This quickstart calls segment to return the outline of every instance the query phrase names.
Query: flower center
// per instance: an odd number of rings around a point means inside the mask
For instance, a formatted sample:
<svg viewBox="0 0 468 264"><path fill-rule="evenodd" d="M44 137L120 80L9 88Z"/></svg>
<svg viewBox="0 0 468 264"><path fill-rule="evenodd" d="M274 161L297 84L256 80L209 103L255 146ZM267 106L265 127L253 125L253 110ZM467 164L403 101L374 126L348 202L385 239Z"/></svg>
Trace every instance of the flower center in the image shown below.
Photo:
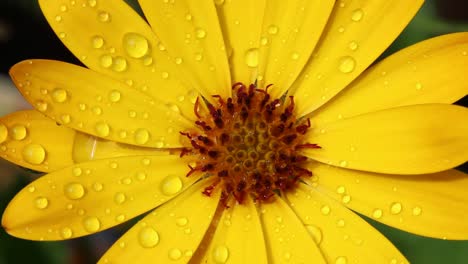
<svg viewBox="0 0 468 264"><path fill-rule="evenodd" d="M218 100L216 106L207 102L205 114L201 114L199 110L199 100L195 105L195 113L198 119L195 123L199 130L180 133L189 139L190 147L182 150L181 156L189 154L198 154L198 159L195 167L190 166L189 176L196 171L205 172L207 177L216 177L214 183L202 192L209 197L215 188L222 188L222 201L226 206L228 199L232 196L241 204L247 195L251 195L254 200L262 202L272 200L275 194L293 188L302 177L309 177L313 174L302 166L308 159L297 151L302 148L320 148L317 144L304 143L304 136L310 127L310 120L297 120L294 114L294 100L291 95L287 106L284 99L271 99L268 91L269 85L264 89L258 89L253 83L248 87L241 83L237 83L232 86L234 96L225 99L215 95Z"/></svg>

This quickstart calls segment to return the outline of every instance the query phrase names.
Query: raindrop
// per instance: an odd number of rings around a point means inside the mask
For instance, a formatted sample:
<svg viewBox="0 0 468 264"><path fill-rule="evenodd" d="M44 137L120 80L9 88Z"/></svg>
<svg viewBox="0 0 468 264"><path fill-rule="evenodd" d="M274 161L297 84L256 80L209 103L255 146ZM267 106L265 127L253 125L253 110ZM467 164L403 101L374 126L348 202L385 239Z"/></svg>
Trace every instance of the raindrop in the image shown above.
<svg viewBox="0 0 468 264"><path fill-rule="evenodd" d="M274 25L270 25L268 28L268 33L272 35L276 35L278 33L279 29L278 27Z"/></svg>
<svg viewBox="0 0 468 264"><path fill-rule="evenodd" d="M197 28L195 32L195 34L198 39L202 39L206 37L206 31L204 29L198 28Z"/></svg>
<svg viewBox="0 0 468 264"><path fill-rule="evenodd" d="M109 68L113 63L113 58L109 55L104 55L100 57L100 65L105 68Z"/></svg>
<svg viewBox="0 0 468 264"><path fill-rule="evenodd" d="M119 192L115 194L114 198L114 202L119 205L123 204L126 200L126 198L125 194L124 194L120 192Z"/></svg>
<svg viewBox="0 0 468 264"><path fill-rule="evenodd" d="M390 208L391 213L394 214L398 214L402 211L402 207L401 203L395 202L394 204L393 202Z"/></svg>
<svg viewBox="0 0 468 264"><path fill-rule="evenodd" d="M359 45L358 46L357 42L353 41L351 41L348 46L350 50L354 51L358 49Z"/></svg>
<svg viewBox="0 0 468 264"><path fill-rule="evenodd" d="M28 144L23 148L22 155L23 159L27 162L31 164L38 165L44 162L46 156L46 152L44 148L41 145L37 144Z"/></svg>
<svg viewBox="0 0 468 264"><path fill-rule="evenodd" d="M152 248L156 246L159 242L159 235L157 231L154 228L150 227L143 227L138 234L138 240L141 246L145 248Z"/></svg>
<svg viewBox="0 0 468 264"><path fill-rule="evenodd" d="M81 199L85 194L85 189L83 185L79 183L70 183L64 186L64 193L67 198L73 200Z"/></svg>
<svg viewBox="0 0 468 264"><path fill-rule="evenodd" d="M104 45L104 39L102 37L98 36L94 36L91 41L92 43L93 48L98 49L102 48Z"/></svg>
<svg viewBox="0 0 468 264"><path fill-rule="evenodd" d="M419 82L417 82L415 86L416 88L416 90L421 90L422 88L422 84Z"/></svg>
<svg viewBox="0 0 468 264"><path fill-rule="evenodd" d="M11 128L12 139L13 138L15 140L22 140L26 138L27 134L27 130L25 126L21 125L16 125Z"/></svg>
<svg viewBox="0 0 468 264"><path fill-rule="evenodd" d="M136 178L141 181L145 180L147 176L146 173L142 172L138 172L137 174L136 172Z"/></svg>
<svg viewBox="0 0 468 264"><path fill-rule="evenodd" d="M187 225L188 221L189 220L185 217L181 217L177 219L176 218L176 223L177 225L182 227L183 226Z"/></svg>
<svg viewBox="0 0 468 264"><path fill-rule="evenodd" d="M110 131L110 129L109 125L103 122L96 123L95 130L98 136L105 137L107 137L109 135Z"/></svg>
<svg viewBox="0 0 468 264"><path fill-rule="evenodd" d="M55 102L60 103L62 103L66 101L67 99L67 93L64 89L58 88L57 88L53 90L52 94L52 98Z"/></svg>
<svg viewBox="0 0 468 264"><path fill-rule="evenodd" d="M135 33L128 33L124 35L123 40L123 46L128 55L133 58L141 58L147 54L149 50L149 44L147 39L143 36L139 34Z"/></svg>
<svg viewBox="0 0 468 264"><path fill-rule="evenodd" d="M342 167L347 167L348 166L348 162L344 160L343 160L339 162L339 166Z"/></svg>
<svg viewBox="0 0 468 264"><path fill-rule="evenodd" d="M219 245L221 246L218 246L213 250L212 255L214 262L220 264L226 263L229 257L229 251L227 247L225 246Z"/></svg>
<svg viewBox="0 0 468 264"><path fill-rule="evenodd" d="M182 58L178 57L176 58L175 59L175 63L178 65L182 64L183 60Z"/></svg>
<svg viewBox="0 0 468 264"><path fill-rule="evenodd" d="M46 209L48 207L49 203L48 199L44 197L37 197L34 202L36 208L41 209Z"/></svg>
<svg viewBox="0 0 468 264"><path fill-rule="evenodd" d="M103 187L103 184L98 182L95 182L93 185L93 189L97 192L98 192L102 191Z"/></svg>
<svg viewBox="0 0 468 264"><path fill-rule="evenodd" d="M343 73L348 73L352 72L355 68L356 64L356 62L354 58L349 56L345 56L339 59L339 71Z"/></svg>
<svg viewBox="0 0 468 264"><path fill-rule="evenodd" d="M116 90L112 90L109 94L109 100L114 103L118 102L118 100L119 102L121 98L121 94L120 92Z"/></svg>
<svg viewBox="0 0 468 264"><path fill-rule="evenodd" d="M293 52L295 53L292 53L291 58L294 60L298 60L299 58L299 54L297 52Z"/></svg>
<svg viewBox="0 0 468 264"><path fill-rule="evenodd" d="M122 72L126 70L127 68L127 62L125 58L123 57L115 57L113 61L112 68L114 71L118 72Z"/></svg>
<svg viewBox="0 0 468 264"><path fill-rule="evenodd" d="M321 213L324 215L329 215L329 214L331 210L329 206L325 205L326 206L322 206L321 209Z"/></svg>
<svg viewBox="0 0 468 264"><path fill-rule="evenodd" d="M245 61L248 67L257 67L259 63L259 52L257 48L248 49L245 55Z"/></svg>
<svg viewBox="0 0 468 264"><path fill-rule="evenodd" d="M97 4L97 0L88 0L88 5L91 7L95 7Z"/></svg>
<svg viewBox="0 0 468 264"><path fill-rule="evenodd" d="M351 17L352 21L357 22L361 21L364 15L364 13L362 9L357 9L353 11Z"/></svg>
<svg viewBox="0 0 468 264"><path fill-rule="evenodd" d="M347 264L347 258L343 256L340 256L336 258L335 263L336 264Z"/></svg>
<svg viewBox="0 0 468 264"><path fill-rule="evenodd" d="M149 141L150 137L150 134L148 130L143 128L139 128L135 133L134 139L137 144L141 144L141 145L145 144Z"/></svg>
<svg viewBox="0 0 468 264"><path fill-rule="evenodd" d="M91 233L98 231L101 227L101 223L100 223L99 219L93 216L88 216L90 217L86 217L83 221L83 223L85 230Z"/></svg>
<svg viewBox="0 0 468 264"><path fill-rule="evenodd" d="M162 181L161 186L161 190L163 194L168 196L173 195L177 193L181 190L183 186L183 182L182 181L178 176L174 175L169 175Z"/></svg>
<svg viewBox="0 0 468 264"><path fill-rule="evenodd" d="M62 238L67 239L71 238L73 235L73 233L71 229L67 227L65 227L60 230L60 234Z"/></svg>
<svg viewBox="0 0 468 264"><path fill-rule="evenodd" d="M412 213L414 216L418 216L421 215L422 209L419 207L414 207L412 211Z"/></svg>
<svg viewBox="0 0 468 264"><path fill-rule="evenodd" d="M337 193L340 194L344 194L346 190L344 186L338 186L337 189Z"/></svg>
<svg viewBox="0 0 468 264"><path fill-rule="evenodd" d="M174 248L169 251L168 256L171 260L177 260L181 258L182 254L181 250L177 249L178 248Z"/></svg>
<svg viewBox="0 0 468 264"><path fill-rule="evenodd" d="M93 114L97 115L101 115L102 113L102 109L98 106L93 107L91 110L93 113Z"/></svg>
<svg viewBox="0 0 468 264"><path fill-rule="evenodd" d="M373 217L377 219L381 218L383 214L383 211L380 209L375 209L372 214Z"/></svg>
<svg viewBox="0 0 468 264"><path fill-rule="evenodd" d="M351 197L348 195L344 195L342 198L342 202L346 204L347 204L351 201Z"/></svg>
<svg viewBox="0 0 468 264"><path fill-rule="evenodd" d="M45 102L41 100L38 100L35 104L37 110L39 110L41 112L45 112L48 108L48 104Z"/></svg>
<svg viewBox="0 0 468 264"><path fill-rule="evenodd" d="M101 22L110 22L111 17L109 13L104 11L100 11L99 13L98 11L98 20Z"/></svg>

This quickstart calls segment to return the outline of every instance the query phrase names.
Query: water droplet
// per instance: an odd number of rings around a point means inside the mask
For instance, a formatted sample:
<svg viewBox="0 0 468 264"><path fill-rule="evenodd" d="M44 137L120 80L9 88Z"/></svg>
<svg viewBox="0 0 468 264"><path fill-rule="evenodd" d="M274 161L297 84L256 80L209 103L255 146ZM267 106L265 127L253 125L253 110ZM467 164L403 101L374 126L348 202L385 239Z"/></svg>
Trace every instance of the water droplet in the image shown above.
<svg viewBox="0 0 468 264"><path fill-rule="evenodd" d="M97 218L93 216L88 216L90 217L86 217L83 221L83 223L85 230L91 233L96 232L101 228L101 224L98 218Z"/></svg>
<svg viewBox="0 0 468 264"><path fill-rule="evenodd" d="M114 202L119 205L123 204L126 201L126 197L124 193L119 192L115 194L114 198Z"/></svg>
<svg viewBox="0 0 468 264"><path fill-rule="evenodd" d="M177 249L178 248L175 248L171 249L168 253L168 257L172 260L177 260L181 258L182 254L181 250Z"/></svg>
<svg viewBox="0 0 468 264"><path fill-rule="evenodd" d="M176 219L176 223L177 225L182 227L183 226L187 225L188 221L189 220L185 217L181 217Z"/></svg>
<svg viewBox="0 0 468 264"><path fill-rule="evenodd" d="M57 88L53 90L52 94L52 98L55 102L60 103L62 103L66 101L67 99L67 93L64 89L58 88Z"/></svg>
<svg viewBox="0 0 468 264"><path fill-rule="evenodd" d="M354 58L349 56L345 56L339 59L339 71L343 73L348 73L352 72L355 68L356 64L356 62Z"/></svg>
<svg viewBox="0 0 468 264"><path fill-rule="evenodd" d="M27 130L25 126L21 125L16 125L11 128L11 135L14 140L22 140L26 138L27 134Z"/></svg>
<svg viewBox="0 0 468 264"><path fill-rule="evenodd" d="M346 190L344 186L338 186L337 189L337 193L340 194L344 194Z"/></svg>
<svg viewBox="0 0 468 264"><path fill-rule="evenodd" d="M73 235L73 233L71 229L67 227L65 227L60 230L60 234L62 238L67 239L71 238Z"/></svg>
<svg viewBox="0 0 468 264"><path fill-rule="evenodd" d="M2 123L0 123L0 143L2 143L7 139L8 135L8 130L6 126Z"/></svg>
<svg viewBox="0 0 468 264"><path fill-rule="evenodd" d="M336 223L337 227L344 227L345 225L345 221L342 219L338 219Z"/></svg>
<svg viewBox="0 0 468 264"><path fill-rule="evenodd" d="M38 165L44 162L46 156L46 152L44 148L41 145L37 144L28 144L23 148L22 155L23 159L27 162L31 164Z"/></svg>
<svg viewBox="0 0 468 264"><path fill-rule="evenodd" d="M124 214L120 214L116 216L115 220L118 222L123 222L125 219L126 218Z"/></svg>
<svg viewBox="0 0 468 264"><path fill-rule="evenodd" d="M402 207L401 203L395 202L396 203L392 203L390 209L392 210L390 210L392 214L398 214L402 211Z"/></svg>
<svg viewBox="0 0 468 264"><path fill-rule="evenodd" d="M65 12L68 10L67 6L63 5L60 6L60 11Z"/></svg>
<svg viewBox="0 0 468 264"><path fill-rule="evenodd" d="M173 195L177 193L181 190L183 186L183 182L182 181L178 176L174 175L169 175L162 181L161 186L161 190L163 194L168 196Z"/></svg>
<svg viewBox="0 0 468 264"><path fill-rule="evenodd" d="M278 33L279 29L276 25L270 25L268 28L268 33L272 35L276 35Z"/></svg>
<svg viewBox="0 0 468 264"><path fill-rule="evenodd" d="M342 198L342 202L346 204L348 204L350 202L351 198L349 195L344 195Z"/></svg>
<svg viewBox="0 0 468 264"><path fill-rule="evenodd" d="M67 114L65 114L60 117L60 118L63 124L69 124L71 121L71 116Z"/></svg>
<svg viewBox="0 0 468 264"><path fill-rule="evenodd" d="M134 139L137 144L141 144L141 145L145 144L149 141L150 137L150 134L148 130L147 129L139 128L135 133Z"/></svg>
<svg viewBox="0 0 468 264"><path fill-rule="evenodd" d="M123 40L123 46L128 55L133 58L141 58L147 54L149 50L149 46L148 41L145 37L139 34L135 33L128 33L124 35Z"/></svg>
<svg viewBox="0 0 468 264"><path fill-rule="evenodd" d="M347 258L343 256L340 256L336 258L335 263L336 264L347 264Z"/></svg>
<svg viewBox="0 0 468 264"><path fill-rule="evenodd" d="M142 172L137 172L136 174L136 178L141 181L145 180L147 176L146 173Z"/></svg>
<svg viewBox="0 0 468 264"><path fill-rule="evenodd" d="M259 62L259 50L257 49L258 48L248 49L245 55L245 61L248 67L257 67Z"/></svg>
<svg viewBox="0 0 468 264"><path fill-rule="evenodd" d="M100 65L105 68L109 68L113 63L113 60L112 56L108 55L104 55L100 57Z"/></svg>
<svg viewBox="0 0 468 264"><path fill-rule="evenodd" d="M35 105L36 109L40 111L41 112L43 112L47 111L48 107L48 104L45 102L41 100L37 100L39 101L36 101Z"/></svg>
<svg viewBox="0 0 468 264"><path fill-rule="evenodd" d="M103 184L98 182L95 182L93 185L93 189L97 192L99 192L103 190Z"/></svg>
<svg viewBox="0 0 468 264"><path fill-rule="evenodd" d="M422 88L422 84L419 82L417 82L415 86L416 88L416 90L421 90Z"/></svg>
<svg viewBox="0 0 468 264"><path fill-rule="evenodd" d="M153 63L153 58L150 56L143 58L143 65L148 66L152 65Z"/></svg>
<svg viewBox="0 0 468 264"><path fill-rule="evenodd" d="M182 64L183 60L182 58L178 57L176 58L175 59L175 63L178 65Z"/></svg>
<svg viewBox="0 0 468 264"><path fill-rule="evenodd" d="M31 193L35 192L36 189L35 186L30 186L26 189Z"/></svg>
<svg viewBox="0 0 468 264"><path fill-rule="evenodd" d="M198 39L202 39L206 37L206 31L204 29L198 28L197 28L195 32L195 34Z"/></svg>
<svg viewBox="0 0 468 264"><path fill-rule="evenodd" d="M358 49L359 46L358 46L357 42L353 41L351 41L348 46L350 50L354 51Z"/></svg>
<svg viewBox="0 0 468 264"><path fill-rule="evenodd" d="M143 227L138 234L138 240L141 246L145 248L152 248L156 246L159 242L159 235L157 231L154 228L150 227Z"/></svg>
<svg viewBox="0 0 468 264"><path fill-rule="evenodd" d="M99 49L103 47L104 45L104 39L102 37L98 36L94 36L94 38L93 36L91 40L92 44L92 47L96 49Z"/></svg>
<svg viewBox="0 0 468 264"><path fill-rule="evenodd" d="M110 131L110 129L109 125L103 122L96 123L95 130L98 136L105 137L107 137L109 135Z"/></svg>
<svg viewBox="0 0 468 264"><path fill-rule="evenodd" d="M34 202L36 208L40 209L44 209L48 207L49 202L47 198L43 197L37 197Z"/></svg>
<svg viewBox="0 0 468 264"><path fill-rule="evenodd" d="M296 60L300 59L299 58L299 54L296 52L294 52L293 54L292 52L291 59Z"/></svg>
<svg viewBox="0 0 468 264"><path fill-rule="evenodd" d="M88 5L91 7L95 7L97 4L97 0L88 0Z"/></svg>
<svg viewBox="0 0 468 264"><path fill-rule="evenodd" d="M99 13L98 11L98 20L101 22L110 22L111 18L110 14L109 13L104 11L100 11Z"/></svg>
<svg viewBox="0 0 468 264"><path fill-rule="evenodd" d="M212 256L215 263L221 264L226 263L229 257L229 251L227 247L225 246L220 245L220 246L215 247L213 251L212 252Z"/></svg>
<svg viewBox="0 0 468 264"><path fill-rule="evenodd" d="M417 206L418 207L414 207L412 211L412 213L414 216L418 216L421 215L422 211L422 210L421 208Z"/></svg>
<svg viewBox="0 0 468 264"><path fill-rule="evenodd" d="M364 13L362 9L357 9L353 11L351 17L352 21L357 22L361 21L364 15Z"/></svg>
<svg viewBox="0 0 468 264"><path fill-rule="evenodd" d="M167 72L162 72L161 75L163 79L168 79L169 77L169 73Z"/></svg>
<svg viewBox="0 0 468 264"><path fill-rule="evenodd" d="M113 61L112 68L114 71L118 72L122 72L126 70L127 68L127 60L123 57L115 57Z"/></svg>
<svg viewBox="0 0 468 264"><path fill-rule="evenodd" d="M342 167L347 167L348 166L348 162L344 160L343 160L339 162L339 166Z"/></svg>
<svg viewBox="0 0 468 264"><path fill-rule="evenodd" d="M381 218L383 214L383 211L380 209L375 209L372 214L373 217L377 219Z"/></svg>
<svg viewBox="0 0 468 264"><path fill-rule="evenodd" d="M321 209L321 213L324 215L329 215L329 214L331 210L329 206L325 205L326 206L322 206Z"/></svg>
<svg viewBox="0 0 468 264"><path fill-rule="evenodd" d="M319 227L318 227L314 225L307 225L305 226L307 230L318 246L321 243L322 239L322 233Z"/></svg>
<svg viewBox="0 0 468 264"><path fill-rule="evenodd" d="M79 183L68 183L64 188L64 193L67 198L72 200L81 199L85 194L85 189L83 185Z"/></svg>
<svg viewBox="0 0 468 264"><path fill-rule="evenodd" d="M112 90L109 94L109 100L114 103L118 102L118 100L119 102L121 98L121 94L120 92L116 90Z"/></svg>

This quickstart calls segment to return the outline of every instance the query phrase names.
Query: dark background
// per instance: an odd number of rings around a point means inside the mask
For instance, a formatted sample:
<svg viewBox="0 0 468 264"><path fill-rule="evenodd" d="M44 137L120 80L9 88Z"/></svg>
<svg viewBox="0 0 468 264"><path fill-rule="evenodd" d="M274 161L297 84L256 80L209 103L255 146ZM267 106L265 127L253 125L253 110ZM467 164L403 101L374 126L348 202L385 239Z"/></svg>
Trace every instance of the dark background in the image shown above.
<svg viewBox="0 0 468 264"><path fill-rule="evenodd" d="M60 60L80 64L78 60L64 47L49 27L42 15L35 0L0 0L0 115L29 107L21 98L8 79L8 69L15 63L25 59L34 58L43 58ZM0 227L0 264L13 263L34 263L38 264L73 263L95 263L103 253L121 233L130 227L132 223L127 223L113 230L89 237L60 242L32 242L14 238L8 235ZM468 31L468 0L427 0L422 9L404 32L385 53L382 58L400 49L424 39L451 32ZM377 223L370 219L366 219L390 239L411 262L417 264L422 263L426 264L437 263L459 264L468 263L468 241L446 241L415 236ZM19 168L0 159L0 215L8 202L24 185L39 176ZM467 97L456 103L467 106ZM126 0L136 8L135 0ZM461 169L467 172L466 164ZM460 219L460 221L468 221L468 219Z"/></svg>

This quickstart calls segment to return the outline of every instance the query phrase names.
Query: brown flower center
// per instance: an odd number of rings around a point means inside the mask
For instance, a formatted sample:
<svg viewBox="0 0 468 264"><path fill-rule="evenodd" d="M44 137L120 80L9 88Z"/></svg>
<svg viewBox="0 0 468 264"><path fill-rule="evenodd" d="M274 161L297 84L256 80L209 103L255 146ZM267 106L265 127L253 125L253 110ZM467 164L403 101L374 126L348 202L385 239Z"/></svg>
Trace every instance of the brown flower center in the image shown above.
<svg viewBox="0 0 468 264"><path fill-rule="evenodd" d="M264 202L273 199L274 194L293 188L302 177L309 177L313 174L308 170L302 167L307 158L296 151L302 148L321 148L315 144L304 143L304 136L310 127L310 120L297 120L294 114L294 98L289 96L288 105L282 99L271 99L268 90L269 86L264 89L259 89L253 84L248 87L241 83L237 83L232 86L233 97L225 99L215 95L219 102L215 105L207 103L206 114L200 114L198 100L195 106L195 113L199 119L195 123L199 130L180 132L189 139L190 147L183 150L181 156L189 154L198 154L198 159L196 167L190 167L189 176L196 171L206 172L207 177L217 177L213 185L206 188L203 193L210 196L215 188L222 188L222 201L226 205L228 199L232 196L241 204L247 195L251 195L255 200Z"/></svg>

